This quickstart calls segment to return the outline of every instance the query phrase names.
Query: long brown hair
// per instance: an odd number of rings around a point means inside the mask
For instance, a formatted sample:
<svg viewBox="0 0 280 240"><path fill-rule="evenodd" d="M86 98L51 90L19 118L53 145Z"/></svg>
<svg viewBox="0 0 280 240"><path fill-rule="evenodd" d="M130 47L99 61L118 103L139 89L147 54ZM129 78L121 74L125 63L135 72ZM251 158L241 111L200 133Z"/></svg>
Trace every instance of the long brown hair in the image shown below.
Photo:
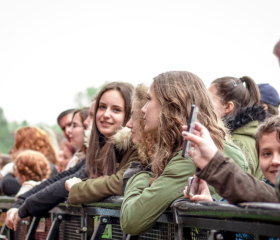
<svg viewBox="0 0 280 240"><path fill-rule="evenodd" d="M252 78L251 78L247 76L243 76L242 78L226 77L218 78L211 83L212 85L213 83L217 90L216 95L219 96L220 100L222 104L226 104L227 102L232 101L234 104L234 109L232 113L230 113L234 115L240 108L247 107L251 106L255 104L259 105L260 103L260 93L257 85Z"/></svg>
<svg viewBox="0 0 280 240"><path fill-rule="evenodd" d="M159 118L160 122L158 130L158 141L151 164L152 170L155 175L153 180L159 177L170 160L182 149L183 139L181 135L182 129L182 125L187 123L191 109L191 105L194 104L200 109L197 116L197 121L204 125L209 131L217 147L221 150L223 150L223 140L225 137L225 133L218 123L218 117L215 111L210 95L201 79L192 73L184 71L173 71L160 74L153 79L152 87L154 88L154 91L161 104L161 110Z"/></svg>
<svg viewBox="0 0 280 240"><path fill-rule="evenodd" d="M87 156L86 161L86 165L89 178L96 178L100 176L106 175L110 175L116 173L116 169L117 157L114 148L114 144L109 142L105 138L99 131L96 124L96 117L97 111L99 107L99 103L101 98L104 93L110 90L116 90L120 92L125 102L125 116L123 124L124 127L130 117L131 107L131 96L134 88L132 84L121 82L112 82L103 87L96 98L96 100L94 112L94 116L91 135L89 143L89 147Z"/></svg>

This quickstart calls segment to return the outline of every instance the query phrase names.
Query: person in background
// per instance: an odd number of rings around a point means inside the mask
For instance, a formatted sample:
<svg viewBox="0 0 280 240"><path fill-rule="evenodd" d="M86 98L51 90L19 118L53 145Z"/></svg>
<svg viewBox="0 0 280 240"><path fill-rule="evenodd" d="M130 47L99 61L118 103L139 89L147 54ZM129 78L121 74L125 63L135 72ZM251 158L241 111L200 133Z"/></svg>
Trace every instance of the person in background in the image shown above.
<svg viewBox="0 0 280 240"><path fill-rule="evenodd" d="M11 163L9 162L13 162L12 161L11 155L7 154L2 154L0 151L0 181L2 180L3 176L4 176L9 172L11 172L11 170L7 169L5 170L8 171L7 173L3 171L2 170L6 164Z"/></svg>
<svg viewBox="0 0 280 240"><path fill-rule="evenodd" d="M83 159L85 158L87 149L85 145L84 146L85 134L86 127L84 124L89 115L89 108L83 108L75 111L73 114L71 122L71 127L67 129L67 134L69 137L71 145L76 149L77 149L74 155L67 164L65 168L67 170L72 167L74 166Z"/></svg>
<svg viewBox="0 0 280 240"><path fill-rule="evenodd" d="M273 52L278 59L279 61L279 65L280 63L280 40L279 40L274 47Z"/></svg>
<svg viewBox="0 0 280 240"><path fill-rule="evenodd" d="M32 127L26 126L28 127L23 127L17 130L15 134L15 139L13 147L11 151L12 160L16 159L17 154L23 150L34 150L42 153L47 158L51 171L51 176L56 175L57 171L55 165L57 164L57 160L55 152L50 142L48 137L45 132L41 129L36 127ZM18 191L20 187L19 181L13 174L13 170L14 162L5 165L2 171L6 173L1 182L1 186L3 194L10 196L14 196ZM9 187L13 184L13 188Z"/></svg>
<svg viewBox="0 0 280 240"><path fill-rule="evenodd" d="M241 78L229 77L218 78L211 83L209 90L212 95L218 111L230 133L233 143L240 147L244 154L249 166L249 173L261 180L263 177L259 164L257 154L255 147L255 136L259 122L263 121L266 117L266 113L263 106L260 105L260 94L257 84L249 77L245 76Z"/></svg>
<svg viewBox="0 0 280 240"><path fill-rule="evenodd" d="M69 109L60 113L57 118L57 122L62 130L66 139L68 139L68 141L70 141L69 137L67 133L68 130L71 126L71 122L73 114L76 109Z"/></svg>
<svg viewBox="0 0 280 240"><path fill-rule="evenodd" d="M22 150L17 156L15 160L14 167L14 173L17 177L22 187L21 187L19 191L16 195L16 197L24 193L40 183L43 180L48 178L50 174L50 168L48 162L48 161L45 156L41 153L33 150Z"/></svg>
<svg viewBox="0 0 280 240"><path fill-rule="evenodd" d="M189 153L197 167L195 175L200 179L199 194L191 197L187 195L187 186L184 191L184 195L194 201L211 201L208 188L203 179L212 186L213 186L220 195L230 203L235 204L241 202L280 202L280 200L275 190L276 179L276 175L279 170L280 162L280 156L279 152L280 146L280 116L273 116L266 119L259 127L256 137L256 147L258 154L261 168L265 178L263 182L258 180L249 174L244 172L236 166L232 160L224 156L216 147L207 129L201 124L197 122L195 125L195 134L185 132L188 126L183 126L183 130L182 135L184 139L193 142L193 148Z"/></svg>
<svg viewBox="0 0 280 240"><path fill-rule="evenodd" d="M58 161L60 162L61 166L59 170L59 172L61 172L65 170L68 163L72 158L76 150L66 138L65 138L61 141L60 148L60 149L58 157Z"/></svg>
<svg viewBox="0 0 280 240"><path fill-rule="evenodd" d="M276 89L267 83L260 83L262 84L257 84L258 87L260 92L261 99L261 103L264 107L268 114L268 116L271 115L271 116L280 114L279 113L279 109L278 111L280 101L278 91L277 93Z"/></svg>

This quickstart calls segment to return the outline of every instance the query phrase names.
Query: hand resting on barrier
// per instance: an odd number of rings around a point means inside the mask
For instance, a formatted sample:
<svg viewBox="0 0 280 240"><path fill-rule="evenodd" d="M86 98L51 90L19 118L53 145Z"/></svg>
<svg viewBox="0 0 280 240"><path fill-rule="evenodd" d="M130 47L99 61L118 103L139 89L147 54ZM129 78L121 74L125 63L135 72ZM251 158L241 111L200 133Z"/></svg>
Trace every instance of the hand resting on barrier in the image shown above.
<svg viewBox="0 0 280 240"><path fill-rule="evenodd" d="M65 181L65 187L69 192L73 185L75 185L77 183L82 182L82 180L80 178L75 177L71 178Z"/></svg>
<svg viewBox="0 0 280 240"><path fill-rule="evenodd" d="M184 191L183 192L183 193L185 197L191 199L189 200L193 202L196 201L203 201L212 202L213 200L213 198L212 197L206 181L199 179L199 185L197 194L192 196L189 196L187 193L188 186L186 186Z"/></svg>
<svg viewBox="0 0 280 240"><path fill-rule="evenodd" d="M16 208L11 208L7 213L5 221L6 226L11 229L15 231L16 231L18 223L21 219L18 214L18 209Z"/></svg>
<svg viewBox="0 0 280 240"><path fill-rule="evenodd" d="M192 159L194 163L198 168L203 169L210 161L214 156L218 150L208 131L204 126L197 122L196 121L195 126L194 134L186 132L188 126L184 125L183 128L182 135L184 139L192 142L192 150L191 148L189 154Z"/></svg>

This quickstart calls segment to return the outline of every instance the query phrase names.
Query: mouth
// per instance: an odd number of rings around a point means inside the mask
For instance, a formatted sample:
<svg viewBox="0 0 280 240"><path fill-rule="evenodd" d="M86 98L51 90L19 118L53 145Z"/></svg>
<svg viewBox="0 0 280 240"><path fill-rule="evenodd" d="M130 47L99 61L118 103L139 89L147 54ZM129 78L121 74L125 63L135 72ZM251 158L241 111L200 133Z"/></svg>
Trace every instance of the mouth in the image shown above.
<svg viewBox="0 0 280 240"><path fill-rule="evenodd" d="M272 174L277 174L278 170L274 170L269 172Z"/></svg>
<svg viewBox="0 0 280 240"><path fill-rule="evenodd" d="M101 124L106 126L110 126L114 124L112 123L110 123L105 121L101 121Z"/></svg>

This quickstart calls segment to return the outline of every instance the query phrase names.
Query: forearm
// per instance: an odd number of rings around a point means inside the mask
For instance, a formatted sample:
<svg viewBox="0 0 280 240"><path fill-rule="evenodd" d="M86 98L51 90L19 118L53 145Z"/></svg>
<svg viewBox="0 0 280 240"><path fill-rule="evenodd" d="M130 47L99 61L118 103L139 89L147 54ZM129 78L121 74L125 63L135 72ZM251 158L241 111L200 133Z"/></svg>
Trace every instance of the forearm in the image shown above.
<svg viewBox="0 0 280 240"><path fill-rule="evenodd" d="M81 204L88 204L100 201L106 197L111 196L118 196L123 195L123 177L124 169L110 176L106 176L102 178L94 179L89 179L83 182L78 183L74 184L69 193L69 202L74 205Z"/></svg>
<svg viewBox="0 0 280 240"><path fill-rule="evenodd" d="M24 217L28 214L32 216L40 216L44 214L60 203L65 201L68 196L69 192L65 189L65 181L73 177L85 178L87 175L85 171L85 168L81 168L79 171L56 182L48 186L35 194L34 194L26 199L24 203L19 209L19 216L21 217L25 216Z"/></svg>
<svg viewBox="0 0 280 240"><path fill-rule="evenodd" d="M27 192L19 196L18 195L18 199L13 205L13 207L18 208L22 205L27 198L33 195L58 181L67 177L67 176L71 176L77 172L82 168L84 167L85 161L86 160L82 160L82 161L72 168L69 169L69 170L61 172L61 173L54 176L44 181L40 184L36 186Z"/></svg>
<svg viewBox="0 0 280 240"><path fill-rule="evenodd" d="M200 178L205 180L209 184L215 188L216 192L224 198L230 203L247 202L279 202L279 198L278 200L275 189L268 185L256 179L252 176L241 169L229 158L224 157L219 151L213 158L204 169L196 172L196 175Z"/></svg>

